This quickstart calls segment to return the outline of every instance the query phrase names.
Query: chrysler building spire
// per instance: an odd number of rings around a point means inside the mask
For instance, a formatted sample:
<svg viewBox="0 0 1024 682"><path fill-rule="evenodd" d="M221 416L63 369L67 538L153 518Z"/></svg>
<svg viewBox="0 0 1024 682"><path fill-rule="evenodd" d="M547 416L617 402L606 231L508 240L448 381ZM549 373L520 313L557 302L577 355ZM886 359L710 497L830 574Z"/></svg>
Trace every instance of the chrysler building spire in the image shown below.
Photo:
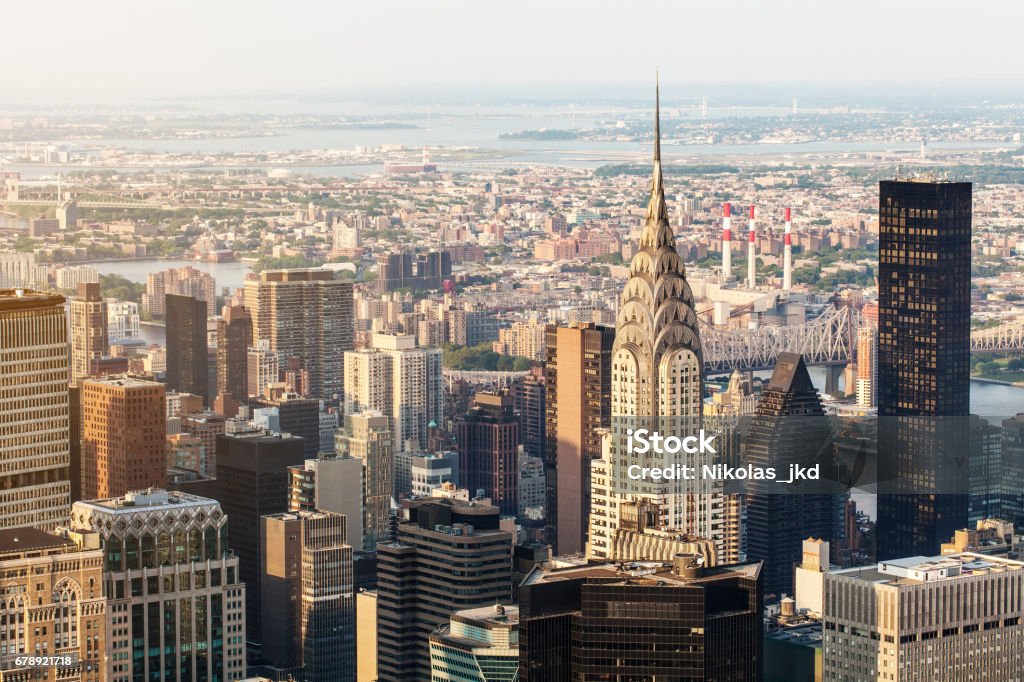
<svg viewBox="0 0 1024 682"><path fill-rule="evenodd" d="M650 245L656 248L662 245L674 247L674 237L669 222L668 213L664 190L663 174L661 160L660 125L660 84L656 81L652 184L643 233L641 237L641 246Z"/></svg>

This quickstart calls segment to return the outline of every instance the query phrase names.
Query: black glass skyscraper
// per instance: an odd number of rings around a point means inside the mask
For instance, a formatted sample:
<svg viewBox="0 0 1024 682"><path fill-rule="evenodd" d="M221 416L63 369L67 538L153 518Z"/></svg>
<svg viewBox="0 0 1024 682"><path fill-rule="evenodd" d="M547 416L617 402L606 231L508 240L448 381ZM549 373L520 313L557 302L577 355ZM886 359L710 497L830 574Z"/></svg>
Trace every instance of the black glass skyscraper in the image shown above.
<svg viewBox="0 0 1024 682"><path fill-rule="evenodd" d="M972 184L964 182L906 180L880 182L879 225L879 312L878 357L879 468L882 483L878 506L878 559L939 552L940 544L967 522L967 500L957 482L966 482L963 467L968 448L967 419L969 408Z"/></svg>
<svg viewBox="0 0 1024 682"><path fill-rule="evenodd" d="M749 419L749 429L743 441L743 463L762 468L774 467L779 472L780 480L787 480L790 463L806 467L818 466L824 480L834 480L833 448L830 428L820 399L801 354L780 353L768 385L763 389L754 416ZM827 485L793 483L782 485L775 481L749 481L746 488L747 528L747 558L752 561L764 561L764 590L766 594L793 594L794 566L800 562L804 540L810 538L831 541L836 506L840 501L838 497L824 492Z"/></svg>

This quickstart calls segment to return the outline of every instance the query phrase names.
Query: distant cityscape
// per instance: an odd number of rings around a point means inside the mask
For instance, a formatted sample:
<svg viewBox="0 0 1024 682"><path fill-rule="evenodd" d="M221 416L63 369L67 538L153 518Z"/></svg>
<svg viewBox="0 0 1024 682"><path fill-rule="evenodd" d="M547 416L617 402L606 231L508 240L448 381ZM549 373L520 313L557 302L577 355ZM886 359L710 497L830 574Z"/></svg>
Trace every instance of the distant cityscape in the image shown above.
<svg viewBox="0 0 1024 682"><path fill-rule="evenodd" d="M542 682L1017 680L1024 669L1024 250L1024 126L1019 107L992 105L930 108L805 102L749 108L689 93L666 100L661 85L646 104L563 102L527 115L472 114L438 105L399 116L229 114L0 109L0 679L57 681ZM714 448L655 456L631 446L638 429L707 438ZM795 467L823 474L813 482L779 483L752 472ZM719 478L647 475L676 466L745 473Z"/></svg>

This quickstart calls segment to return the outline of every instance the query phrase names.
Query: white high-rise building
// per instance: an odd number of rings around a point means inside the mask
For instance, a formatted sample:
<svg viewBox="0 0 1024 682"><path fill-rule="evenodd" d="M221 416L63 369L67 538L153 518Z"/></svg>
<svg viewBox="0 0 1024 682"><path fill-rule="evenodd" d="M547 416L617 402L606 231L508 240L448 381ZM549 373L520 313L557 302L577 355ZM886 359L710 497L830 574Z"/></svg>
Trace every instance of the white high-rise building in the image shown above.
<svg viewBox="0 0 1024 682"><path fill-rule="evenodd" d="M1021 680L1024 662L1024 562L993 556L967 552L945 556L925 557L919 556L880 562L875 566L839 570L824 574L823 617L823 679L838 682L886 681L891 682L950 682L975 679L996 680Z"/></svg>
<svg viewBox="0 0 1024 682"><path fill-rule="evenodd" d="M630 275L621 295L612 354L611 427L605 435L602 458L593 463L591 512L587 557L598 560L617 560L623 543L620 533L641 533L647 528L714 541L721 561L731 560L730 551L739 544L726 535L739 533L728 521L725 496L720 487L701 480L658 480L652 477L636 479L629 476L630 466L665 467L678 463L696 467L713 462L704 455L655 456L635 454L628 448L631 430L643 428L681 437L696 435L702 423L703 355L693 297L668 216L661 168L659 115L656 108L653 178L647 213L638 248L630 265ZM633 511L625 515L626 508L644 510L638 519Z"/></svg>
<svg viewBox="0 0 1024 682"><path fill-rule="evenodd" d="M137 303L128 301L121 301L111 298L107 298L107 322L108 340L110 344L141 342L139 307Z"/></svg>
<svg viewBox="0 0 1024 682"><path fill-rule="evenodd" d="M0 253L0 289L7 288L38 288L43 289L48 288L48 279L46 266L37 265L34 253Z"/></svg>
<svg viewBox="0 0 1024 682"><path fill-rule="evenodd" d="M278 382L280 377L280 360L277 352L271 350L270 341L265 339L255 340L255 345L247 350L247 357L248 389L250 395L260 396L264 395L264 390L269 384Z"/></svg>
<svg viewBox="0 0 1024 682"><path fill-rule="evenodd" d="M859 328L857 332L857 364L856 397L858 407L869 408L877 406L877 348L878 330L876 326L869 324Z"/></svg>
<svg viewBox="0 0 1024 682"><path fill-rule="evenodd" d="M412 335L373 334L373 349L345 353L345 414L352 414L367 410L379 410L390 418L395 451L426 451L428 430L431 423L440 424L443 414L442 351L436 348L418 348Z"/></svg>

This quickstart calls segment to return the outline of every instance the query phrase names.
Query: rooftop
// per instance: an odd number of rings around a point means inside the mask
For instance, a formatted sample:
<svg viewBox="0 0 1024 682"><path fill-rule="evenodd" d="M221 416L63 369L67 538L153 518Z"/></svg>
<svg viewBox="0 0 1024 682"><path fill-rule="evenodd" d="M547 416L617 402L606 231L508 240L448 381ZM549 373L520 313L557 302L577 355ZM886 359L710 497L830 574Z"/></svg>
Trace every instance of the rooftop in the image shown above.
<svg viewBox="0 0 1024 682"><path fill-rule="evenodd" d="M10 553L19 553L27 551L57 548L65 548L69 546L75 546L74 542L65 538L32 528L0 529L0 555Z"/></svg>
<svg viewBox="0 0 1024 682"><path fill-rule="evenodd" d="M107 512L130 513L160 507L177 507L211 505L219 505L217 501L212 499L177 491L169 491L153 488L140 491L130 491L121 497L76 502L75 504L101 509Z"/></svg>
<svg viewBox="0 0 1024 682"><path fill-rule="evenodd" d="M761 571L761 562L755 562L707 568L703 568L693 577L683 577L674 571L672 563L666 562L625 562L551 569L545 570L537 566L525 579L523 585L550 583L566 580L593 579L624 584L658 586L678 586L710 583L729 577L742 577L755 579Z"/></svg>
<svg viewBox="0 0 1024 682"><path fill-rule="evenodd" d="M64 296L58 294L20 288L18 289L0 289L0 311L5 312L24 309L63 305L66 300Z"/></svg>
<svg viewBox="0 0 1024 682"><path fill-rule="evenodd" d="M945 580L961 579L983 574L1010 571L1024 570L1024 562L1001 557L969 552L963 552L949 555L928 557L922 556L908 557L880 562L874 566L852 568L834 571L829 574L876 583L908 586Z"/></svg>

